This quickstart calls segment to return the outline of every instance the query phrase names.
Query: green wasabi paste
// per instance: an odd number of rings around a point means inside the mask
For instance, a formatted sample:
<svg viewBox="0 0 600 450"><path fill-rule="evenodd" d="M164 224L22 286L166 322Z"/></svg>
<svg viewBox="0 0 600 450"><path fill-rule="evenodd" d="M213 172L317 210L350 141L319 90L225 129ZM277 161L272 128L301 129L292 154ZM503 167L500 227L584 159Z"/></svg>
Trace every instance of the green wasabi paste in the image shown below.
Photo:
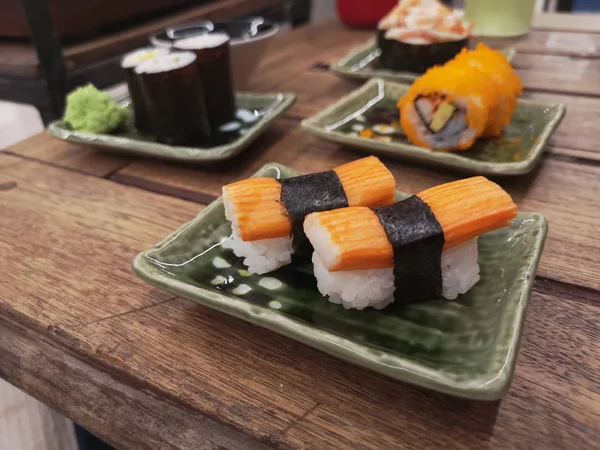
<svg viewBox="0 0 600 450"><path fill-rule="evenodd" d="M120 107L116 103L106 92L98 90L94 85L88 84L73 91L67 96L65 114L63 120L67 123L75 130L98 134L102 134L109 133L119 127L124 122L129 112L124 108Z"/></svg>

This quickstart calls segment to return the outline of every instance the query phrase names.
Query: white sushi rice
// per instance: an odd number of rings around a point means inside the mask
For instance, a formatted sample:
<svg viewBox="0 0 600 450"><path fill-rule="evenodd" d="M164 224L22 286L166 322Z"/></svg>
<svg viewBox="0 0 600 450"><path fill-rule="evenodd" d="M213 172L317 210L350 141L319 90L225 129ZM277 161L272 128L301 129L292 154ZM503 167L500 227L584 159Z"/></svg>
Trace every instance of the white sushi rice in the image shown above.
<svg viewBox="0 0 600 450"><path fill-rule="evenodd" d="M217 47L227 42L230 38L228 34L220 32L222 33L209 33L177 40L174 45L174 48L186 50L198 50Z"/></svg>
<svg viewBox="0 0 600 450"><path fill-rule="evenodd" d="M317 252L315 251L312 259L318 288L322 295L327 296L332 303L341 304L347 309L353 308L361 310L366 307L383 308L393 302L395 290L393 268L329 272ZM466 293L480 280L479 274L477 238L443 252L441 260L442 278L442 295L448 299L456 299L458 295Z"/></svg>
<svg viewBox="0 0 600 450"><path fill-rule="evenodd" d="M193 52L181 51L179 52L174 52L154 57L136 66L135 71L138 74L149 74L165 72L176 70L180 68L185 67L193 63L196 59L196 56Z"/></svg>
<svg viewBox="0 0 600 450"><path fill-rule="evenodd" d="M126 54L121 61L121 67L125 69L133 68L146 61L152 59L156 57L165 55L169 53L169 49L164 48L150 47L145 47L133 51Z"/></svg>
<svg viewBox="0 0 600 450"><path fill-rule="evenodd" d="M257 274L262 274L270 272L290 263L293 252L292 240L291 236L253 241L245 241L241 239L234 206L230 201L226 193L222 192L226 218L231 222L232 228L232 236L221 243L224 247L233 250L236 256L245 258L243 262L247 267L249 272Z"/></svg>

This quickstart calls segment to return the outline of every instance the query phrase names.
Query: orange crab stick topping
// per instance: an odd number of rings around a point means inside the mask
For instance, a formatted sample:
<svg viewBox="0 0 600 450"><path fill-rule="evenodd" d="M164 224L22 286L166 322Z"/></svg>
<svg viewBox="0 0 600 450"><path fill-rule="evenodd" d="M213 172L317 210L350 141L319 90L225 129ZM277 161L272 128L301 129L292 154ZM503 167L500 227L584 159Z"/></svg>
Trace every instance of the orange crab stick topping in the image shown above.
<svg viewBox="0 0 600 450"><path fill-rule="evenodd" d="M329 271L370 269L392 267L394 263L394 252L383 227L374 211L361 207L356 207L309 214L304 223L305 233L326 267ZM417 196L426 203L434 214L444 233L445 242L444 249L458 245L495 229L507 226L516 215L516 206L509 195L499 186L483 177L474 177L442 185L420 192Z"/></svg>
<svg viewBox="0 0 600 450"><path fill-rule="evenodd" d="M449 248L465 242L486 232L509 225L511 220L516 216L516 206L509 195L501 187L482 176L478 176L445 184L425 190L417 194L430 208L436 217L444 232L445 243L444 248Z"/></svg>
<svg viewBox="0 0 600 450"><path fill-rule="evenodd" d="M251 178L227 185L223 187L224 202L234 218L233 223L243 241L251 241L289 236L292 228L291 222L284 207L280 201L281 195L281 184L274 178ZM333 168L338 176L344 189L349 206L361 205L372 207L377 207L395 202L396 184L393 176L377 157L371 156Z"/></svg>

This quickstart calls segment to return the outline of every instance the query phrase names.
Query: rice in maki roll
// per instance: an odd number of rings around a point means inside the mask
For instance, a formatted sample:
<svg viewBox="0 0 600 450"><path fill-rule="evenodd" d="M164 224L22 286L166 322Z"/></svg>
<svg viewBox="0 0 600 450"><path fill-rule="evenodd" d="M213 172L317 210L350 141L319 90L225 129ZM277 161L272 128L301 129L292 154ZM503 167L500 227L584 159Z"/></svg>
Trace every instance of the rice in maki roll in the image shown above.
<svg viewBox="0 0 600 450"><path fill-rule="evenodd" d="M145 47L133 51L126 54L121 61L121 66L125 73L134 113L134 121L136 129L145 133L152 133L150 121L148 115L148 109L141 91L141 84L139 79L139 75L135 73L135 68L146 61L169 53L168 49L153 47Z"/></svg>
<svg viewBox="0 0 600 450"><path fill-rule="evenodd" d="M148 108L148 115L152 131L159 142L171 145L201 145L210 143L210 131L200 76L196 63L196 55L191 52L173 52L149 60L136 67L135 71L141 82L142 94Z"/></svg>
<svg viewBox="0 0 600 450"><path fill-rule="evenodd" d="M397 6L379 22L377 36L377 44L381 51L380 62L384 68L396 71L405 71L417 73L422 73L432 66L446 63L459 53L463 47L467 46L471 28L464 20L462 12L448 8L436 0L400 0Z"/></svg>

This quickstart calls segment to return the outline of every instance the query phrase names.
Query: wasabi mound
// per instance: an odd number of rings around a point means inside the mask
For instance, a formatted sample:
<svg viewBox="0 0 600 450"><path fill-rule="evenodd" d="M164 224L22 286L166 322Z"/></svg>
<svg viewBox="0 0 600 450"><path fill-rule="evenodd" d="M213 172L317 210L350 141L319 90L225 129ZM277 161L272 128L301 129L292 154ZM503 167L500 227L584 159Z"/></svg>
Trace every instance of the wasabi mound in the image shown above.
<svg viewBox="0 0 600 450"><path fill-rule="evenodd" d="M67 123L75 130L98 134L110 133L119 127L124 122L129 112L124 108L118 106L114 100L105 92L99 90L91 84L87 85L76 89L67 95L65 114L63 120Z"/></svg>

